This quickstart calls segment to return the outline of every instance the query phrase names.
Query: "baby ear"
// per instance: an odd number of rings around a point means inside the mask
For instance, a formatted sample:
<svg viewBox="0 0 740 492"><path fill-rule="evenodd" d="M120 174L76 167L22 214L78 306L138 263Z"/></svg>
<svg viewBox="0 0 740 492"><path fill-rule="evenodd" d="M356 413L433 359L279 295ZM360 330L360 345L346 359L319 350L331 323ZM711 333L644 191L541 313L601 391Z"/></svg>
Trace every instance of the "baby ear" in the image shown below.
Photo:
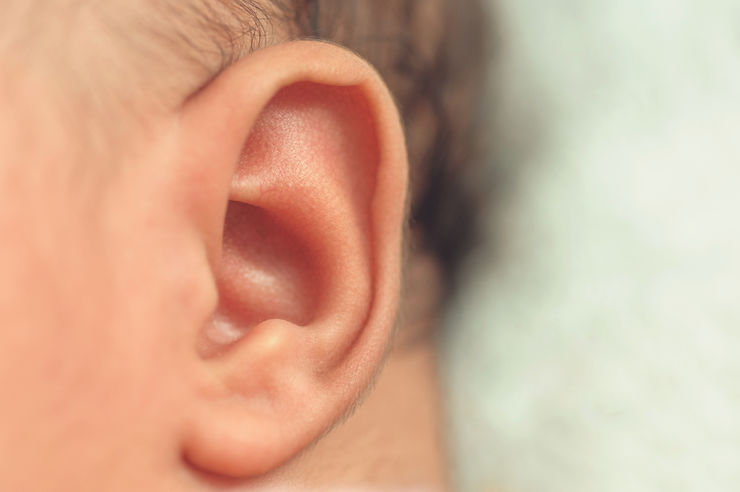
<svg viewBox="0 0 740 492"><path fill-rule="evenodd" d="M219 292L219 305L210 322L192 338L192 406L188 408L182 441L184 455L193 465L208 472L235 477L250 477L275 469L316 440L346 414L368 386L379 368L394 327L399 300L408 167L401 125L391 97L375 71L354 54L326 43L299 41L259 50L216 78L186 104L181 120L180 142L183 165L190 169L192 187L187 198L197 217L197 231L209 253L214 282Z"/></svg>

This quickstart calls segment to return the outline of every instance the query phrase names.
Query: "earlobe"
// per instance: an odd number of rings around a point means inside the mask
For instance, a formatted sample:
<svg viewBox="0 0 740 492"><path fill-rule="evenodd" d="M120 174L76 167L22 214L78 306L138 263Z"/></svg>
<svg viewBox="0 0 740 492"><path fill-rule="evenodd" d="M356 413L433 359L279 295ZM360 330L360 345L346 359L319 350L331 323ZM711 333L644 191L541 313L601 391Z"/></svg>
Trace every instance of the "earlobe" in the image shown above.
<svg viewBox="0 0 740 492"><path fill-rule="evenodd" d="M219 292L219 305L210 324L195 336L193 352L193 405L183 435L183 453L192 464L213 473L242 478L262 474L286 462L333 426L364 391L379 367L394 326L399 294L407 175L407 163L402 131L393 102L380 79L366 63L343 49L317 42L294 42L255 53L224 74L187 105L182 118L184 158L206 185L193 191L193 201L202 205L198 226L211 258L213 277Z"/></svg>

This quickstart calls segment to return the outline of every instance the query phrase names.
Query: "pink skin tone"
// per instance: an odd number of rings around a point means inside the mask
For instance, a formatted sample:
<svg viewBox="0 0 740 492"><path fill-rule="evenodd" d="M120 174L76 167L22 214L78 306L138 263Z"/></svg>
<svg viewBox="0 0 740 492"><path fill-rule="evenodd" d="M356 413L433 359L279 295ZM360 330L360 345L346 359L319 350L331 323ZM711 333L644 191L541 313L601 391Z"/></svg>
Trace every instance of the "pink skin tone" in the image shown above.
<svg viewBox="0 0 740 492"><path fill-rule="evenodd" d="M112 112L95 124L115 126L117 138L94 147L69 117L48 81L31 71L10 73L0 88L0 342L0 386L3 390L0 424L0 490L199 490L327 483L330 472L320 479L308 472L341 455L367 460L373 451L340 446L368 428L385 429L382 398L393 397L404 408L393 384L381 382L367 403L376 413L362 413L317 446L310 446L337 423L363 394L381 366L395 325L399 302L407 164L402 130L390 95L374 71L356 56L326 43L285 43L248 56L193 95L184 93L173 110L154 110L135 120ZM391 364L398 383L417 384L419 407L436 408L429 356ZM431 427L435 416L417 412L416 419ZM418 470L427 470L440 459L432 453ZM415 419L412 404L405 419Z"/></svg>

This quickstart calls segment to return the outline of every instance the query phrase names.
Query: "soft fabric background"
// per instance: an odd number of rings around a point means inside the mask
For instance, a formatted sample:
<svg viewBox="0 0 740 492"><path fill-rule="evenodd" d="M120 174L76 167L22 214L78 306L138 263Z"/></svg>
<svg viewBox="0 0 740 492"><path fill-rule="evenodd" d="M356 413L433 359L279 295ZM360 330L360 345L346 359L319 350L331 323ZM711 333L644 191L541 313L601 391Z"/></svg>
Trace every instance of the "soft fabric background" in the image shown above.
<svg viewBox="0 0 740 492"><path fill-rule="evenodd" d="M740 52L740 3L736 0L559 0L498 0L493 11L499 30L499 49L493 84L496 125L491 135L496 164L517 172L506 201L488 214L496 247L482 252L470 267L476 274L447 319L444 338L456 479L462 491L541 492L564 491L740 491Z"/></svg>

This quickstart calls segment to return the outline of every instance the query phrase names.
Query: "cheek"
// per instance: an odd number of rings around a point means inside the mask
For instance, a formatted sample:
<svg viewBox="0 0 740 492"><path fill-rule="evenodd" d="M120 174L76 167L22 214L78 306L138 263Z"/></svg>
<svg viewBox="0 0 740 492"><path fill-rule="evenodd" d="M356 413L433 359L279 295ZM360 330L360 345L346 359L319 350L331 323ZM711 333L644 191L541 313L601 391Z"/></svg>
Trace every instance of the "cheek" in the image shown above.
<svg viewBox="0 0 740 492"><path fill-rule="evenodd" d="M23 197L40 196L39 190L24 190L23 196L5 195L8 202L20 205L0 220L0 236L13 239L0 246L0 270L4 272L0 285L0 388L4 389L0 428L0 460L16 471L0 478L0 485L18 485L15 490L27 489L28 480L73 484L93 484L107 490L104 480L116 480L119 486L147 472L160 477L178 458L173 438L178 417L171 414L182 399L181 374L176 373L187 350L192 348L193 335L215 301L208 280L204 254L185 230L173 227L165 206L136 181L125 181L107 191L105 200L92 209L46 186L43 200L30 200ZM30 488L41 490L47 487L39 482Z"/></svg>

